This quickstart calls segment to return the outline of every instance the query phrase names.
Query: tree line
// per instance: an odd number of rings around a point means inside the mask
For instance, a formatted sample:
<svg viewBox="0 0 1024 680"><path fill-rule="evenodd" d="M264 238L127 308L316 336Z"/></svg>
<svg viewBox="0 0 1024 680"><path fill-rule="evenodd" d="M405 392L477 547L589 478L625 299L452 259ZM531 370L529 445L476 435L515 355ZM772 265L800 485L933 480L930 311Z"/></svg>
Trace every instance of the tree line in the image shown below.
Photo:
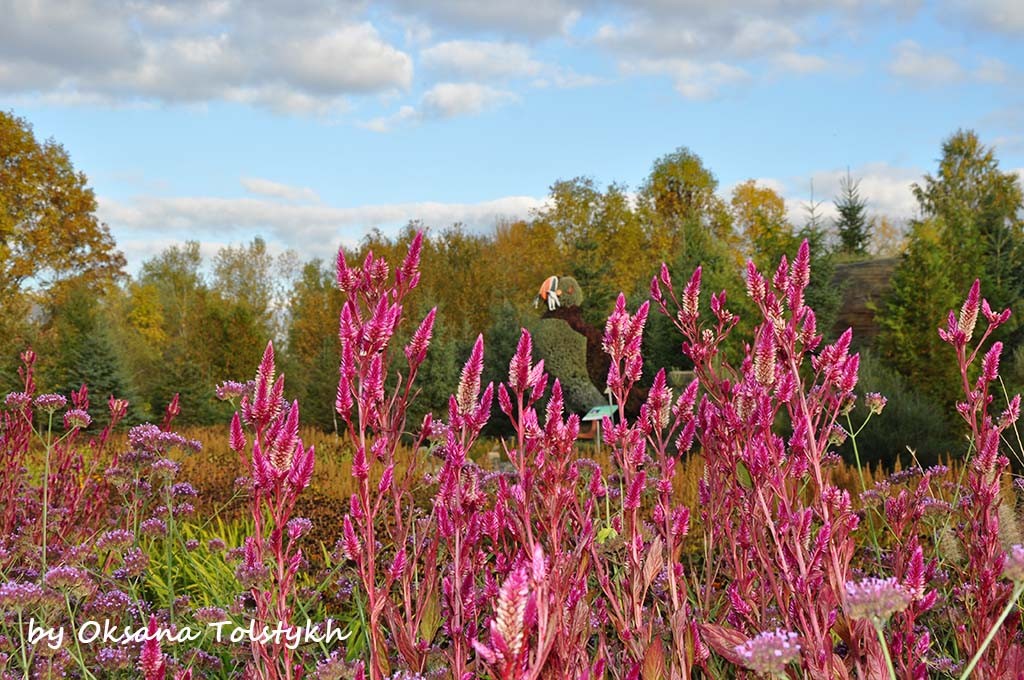
<svg viewBox="0 0 1024 680"><path fill-rule="evenodd" d="M723 193L714 174L697 154L683 147L654 161L647 177L634 191L619 182L603 186L586 175L553 183L547 203L527 219L501 222L486 232L412 222L392 238L373 230L344 255L357 262L369 251L396 259L418 229L426 231L417 315L437 306L439 322L431 355L422 372L421 410L443 408L473 339L483 332L488 345L487 379L501 379L521 326L529 327L538 318L532 302L540 283L549 275L574 275L584 291L583 318L600 327L620 290L635 304L642 300L663 261L680 280L702 265L706 290L728 289L730 309L750 319L743 278L746 259L769 271L806 238L812 247L813 277L807 297L818 313L818 328L829 337L843 293L833 284L834 267L844 262L899 255L889 296L876 302L877 337L866 353L865 381L912 395L921 415L952 399L957 378L932 357L941 350L935 328L977 277L994 307L1024 312L1024 228L1020 179L1000 168L993 148L985 146L973 131L957 131L944 142L938 168L912 187L919 212L901 231L885 216L871 215L857 180L847 174L834 201L836 218L822 218L822 204L810 199L794 221L778 191L750 179ZM337 315L340 304L332 261L301 261L295 253L273 256L261 238L223 248L207 263L195 241L171 246L129 274L107 226L97 220L94 192L58 142L36 140L28 121L0 111L0 332L6 338L0 387L14 389L17 352L30 343L40 355L40 377L46 388L67 392L85 382L100 399L111 393L133 399L135 419L154 417L179 393L183 422L220 423L226 415L212 393L216 382L248 378L268 337L279 345L293 397L302 398L307 421L332 429L338 360ZM679 351L679 340L666 321L653 316L644 340L649 367L687 368ZM999 338L1015 349L1021 346L1022 323L1010 321Z"/></svg>

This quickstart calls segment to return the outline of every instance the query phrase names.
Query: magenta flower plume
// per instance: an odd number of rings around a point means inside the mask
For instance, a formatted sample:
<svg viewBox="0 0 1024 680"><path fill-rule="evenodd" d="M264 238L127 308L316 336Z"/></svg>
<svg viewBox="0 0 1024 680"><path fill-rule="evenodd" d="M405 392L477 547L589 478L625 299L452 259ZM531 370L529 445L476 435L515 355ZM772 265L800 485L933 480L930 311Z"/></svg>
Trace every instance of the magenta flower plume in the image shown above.
<svg viewBox="0 0 1024 680"><path fill-rule="evenodd" d="M456 393L456 400L459 414L463 416L468 414L474 409L480 390L481 376L483 368L483 335L478 335L471 352L470 356L463 368Z"/></svg>
<svg viewBox="0 0 1024 680"><path fill-rule="evenodd" d="M144 680L164 680L166 672L166 664L158 637L158 629L156 617L151 615L149 621L145 641L142 646L138 667L142 673Z"/></svg>
<svg viewBox="0 0 1024 680"><path fill-rule="evenodd" d="M437 308L433 307L428 313L414 333L409 343L405 348L405 355L411 368L416 368L425 360L432 337L432 333L436 315Z"/></svg>
<svg viewBox="0 0 1024 680"><path fill-rule="evenodd" d="M268 342L256 375L256 386L251 408L253 420L264 426L268 425L279 412L281 405L281 398L283 391L283 381L279 380L275 383L275 376L276 372L274 350L272 342Z"/></svg>
<svg viewBox="0 0 1024 680"><path fill-rule="evenodd" d="M981 378L986 382L994 382L998 377L1000 356L1003 348L1002 342L996 341L990 348L983 358Z"/></svg>
<svg viewBox="0 0 1024 680"><path fill-rule="evenodd" d="M755 343L753 366L755 380L764 387L770 387L775 383L776 371L776 348L773 329L764 325Z"/></svg>
<svg viewBox="0 0 1024 680"><path fill-rule="evenodd" d="M343 293L354 293L358 288L360 276L358 269L353 269L348 266L343 249L339 248L336 260L336 284L339 290Z"/></svg>
<svg viewBox="0 0 1024 680"><path fill-rule="evenodd" d="M508 386L515 392L524 392L531 387L532 339L528 331L524 328L521 332L515 353L510 361Z"/></svg>
<svg viewBox="0 0 1024 680"><path fill-rule="evenodd" d="M962 305L957 321L957 327L959 331L963 333L966 341L971 341L978 317L980 296L980 280L975 279L969 292L967 297Z"/></svg>
<svg viewBox="0 0 1024 680"><path fill-rule="evenodd" d="M810 253L808 240L804 239L799 247L797 255L792 264L789 276L787 294L787 298L790 308L797 313L803 306L804 300L804 293L810 281Z"/></svg>
<svg viewBox="0 0 1024 680"><path fill-rule="evenodd" d="M246 448L246 438L243 429L240 417L238 411L233 416L230 427L229 444L231 449L237 453L241 453Z"/></svg>
<svg viewBox="0 0 1024 680"><path fill-rule="evenodd" d="M701 288L702 272L702 267L698 266L694 271L683 291L680 303L680 309L682 316L681 320L686 321L692 321L697 319L699 315L699 300Z"/></svg>
<svg viewBox="0 0 1024 680"><path fill-rule="evenodd" d="M400 291L406 291L416 287L420 279L419 266L423 241L423 232L417 232L410 244L409 249L401 266L396 270L395 277L395 282Z"/></svg>

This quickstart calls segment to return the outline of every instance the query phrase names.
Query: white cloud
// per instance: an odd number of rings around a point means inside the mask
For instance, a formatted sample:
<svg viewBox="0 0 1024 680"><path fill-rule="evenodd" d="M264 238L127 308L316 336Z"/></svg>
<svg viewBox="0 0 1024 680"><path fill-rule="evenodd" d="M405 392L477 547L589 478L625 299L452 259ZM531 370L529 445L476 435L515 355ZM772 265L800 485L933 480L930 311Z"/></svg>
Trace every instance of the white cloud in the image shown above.
<svg viewBox="0 0 1024 680"><path fill-rule="evenodd" d="M1008 64L999 59L989 57L981 60L977 68L973 71L972 76L980 82L999 85L1004 84L1009 82L1013 76L1011 69Z"/></svg>
<svg viewBox="0 0 1024 680"><path fill-rule="evenodd" d="M889 73L900 79L923 85L941 85L959 82L965 78L965 71L956 61L945 55L928 51L913 40L905 40L896 45L894 57L888 67Z"/></svg>
<svg viewBox="0 0 1024 680"><path fill-rule="evenodd" d="M1001 85L1009 82L1015 77L1014 70L1006 63L998 58L981 56L975 58L976 66L969 70L960 63L946 54L927 50L913 40L906 40L899 43L894 50L894 57L888 68L890 74L897 78L919 86L937 86L959 84L967 81L992 85Z"/></svg>
<svg viewBox="0 0 1024 680"><path fill-rule="evenodd" d="M125 202L99 197L98 216L109 225L131 261L138 256L149 241L168 244L188 240L217 241L247 238L261 232L276 247L294 249L304 256L329 257L341 244L354 245L369 228L377 227L392 233L412 220L420 220L426 225L439 227L461 222L469 228L482 231L492 228L499 220L524 218L545 204L545 199L526 196L511 196L475 203L453 203L429 202L341 207L308 203L291 203L254 198L184 197L162 198L142 196ZM177 234L180 240L166 241L167 233ZM147 253L152 255L153 247L147 246Z"/></svg>
<svg viewBox="0 0 1024 680"><path fill-rule="evenodd" d="M390 87L408 88L412 79L412 61L407 55L383 41L372 24L362 23L338 28L309 40L307 36L299 36L285 44L278 54L284 73L309 90L328 93L351 92L371 92Z"/></svg>
<svg viewBox="0 0 1024 680"><path fill-rule="evenodd" d="M382 37L375 26L357 18L357 7L314 1L255 7L221 0L163 4L150 0L114 4L104 0L0 0L0 94L62 101L66 103L104 102L114 104L145 102L184 104L233 101L290 113L330 113L346 109L346 96L407 89L412 83L412 59Z"/></svg>
<svg viewBox="0 0 1024 680"><path fill-rule="evenodd" d="M979 29L1012 35L1019 35L1024 33L1024 4L1018 0L947 0L944 4L944 10L954 21L958 22L965 19Z"/></svg>
<svg viewBox="0 0 1024 680"><path fill-rule="evenodd" d="M477 83L439 83L426 92L422 99L422 113L431 117L448 118L464 115L476 115L512 102L518 101L518 96L512 92Z"/></svg>
<svg viewBox="0 0 1024 680"><path fill-rule="evenodd" d="M403 105L393 114L374 118L367 121L356 122L358 126L371 131L381 133L389 132L404 123L412 121L418 120L420 116L414 107L409 105Z"/></svg>
<svg viewBox="0 0 1024 680"><path fill-rule="evenodd" d="M810 74L820 72L824 70L828 67L828 61L821 56L794 52L784 52L777 55L774 59L775 63L780 70L801 74Z"/></svg>
<svg viewBox="0 0 1024 680"><path fill-rule="evenodd" d="M580 17L581 9L592 3L587 0L533 0L526 2L519 0L433 0L426 2L419 0L391 0L391 4L400 10L459 31L479 31L536 38L548 37L568 33Z"/></svg>
<svg viewBox="0 0 1024 680"><path fill-rule="evenodd" d="M718 95L723 88L743 83L749 79L749 74L741 68L721 62L704 63L699 61L677 58L669 59L640 59L623 61L620 66L621 70L628 75L667 75L673 79L675 88L679 94L688 99L703 100L710 99Z"/></svg>
<svg viewBox="0 0 1024 680"><path fill-rule="evenodd" d="M247 192L258 195L281 199L292 202L319 202L319 197L315 191L307 187L299 187L281 183L266 179L251 177L243 177L240 181L241 185Z"/></svg>
<svg viewBox="0 0 1024 680"><path fill-rule="evenodd" d="M542 63L532 58L530 49L524 45L516 43L461 40L454 40L437 44L421 51L420 57L424 66L445 74L477 80L487 80L511 77L526 77L538 75L543 67Z"/></svg>
<svg viewBox="0 0 1024 680"><path fill-rule="evenodd" d="M848 170L852 179L859 182L859 194L867 202L869 212L874 215L882 215L899 220L917 216L918 206L911 190L911 184L921 181L924 172L919 169L894 166L886 163L870 163ZM788 217L795 224L802 225L807 219L806 206L810 203L812 185L814 202L818 204L819 214L830 220L837 217L833 201L841 193L841 181L847 176L847 168L816 171L808 177L794 177L783 180L769 178L757 179L758 183L771 187L785 197Z"/></svg>

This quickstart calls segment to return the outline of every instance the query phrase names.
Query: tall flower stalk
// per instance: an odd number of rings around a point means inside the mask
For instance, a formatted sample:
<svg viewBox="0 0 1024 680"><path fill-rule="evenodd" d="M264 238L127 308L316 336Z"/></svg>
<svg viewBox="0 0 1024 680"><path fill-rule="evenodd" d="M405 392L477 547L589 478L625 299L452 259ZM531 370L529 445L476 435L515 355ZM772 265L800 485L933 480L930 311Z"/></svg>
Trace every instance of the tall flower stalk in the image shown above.
<svg viewBox="0 0 1024 680"><path fill-rule="evenodd" d="M258 627L291 627L297 575L303 560L299 539L311 527L308 519L291 518L297 498L310 482L315 462L314 448L305 446L299 435L299 402L288 403L283 400L284 376L277 377L273 344L268 344L257 372L252 393L242 397L240 411L234 414L230 428L230 447L238 453L248 450L249 444L242 423L252 428L251 469L253 488L251 510L255 532L245 540L244 557L236 572L237 577L249 589L255 604L254 621ZM279 637L265 641L257 635L251 644L253 659L249 674L261 680L296 680L302 676L302 665L286 642Z"/></svg>
<svg viewBox="0 0 1024 680"><path fill-rule="evenodd" d="M958 313L950 310L945 328L939 328L940 338L954 348L964 398L956 404L957 411L967 425L971 444L971 456L959 509L963 512L963 520L955 529L966 552L966 563L961 570L962 586L954 591L955 602L964 615L962 620L952 622L959 647L975 657L972 661L981 677L1002 677L1022 654L1021 645L1014 640L1021 623L1016 616L1005 624L1002 613L1007 602L1017 600L1010 584L1000 580L1007 558L1000 541L999 512L1001 483L1010 462L1000 451L1002 434L1019 419L1021 395L1013 396L1001 414L995 417L991 410L994 397L993 388L999 381L999 363L1004 345L998 341L987 344L992 334L1010 318L1010 310L994 311L980 293L980 283L976 279ZM976 338L979 320L983 324Z"/></svg>
<svg viewBox="0 0 1024 680"><path fill-rule="evenodd" d="M358 484L343 521L341 544L346 557L354 562L368 603L369 667L370 680L380 680L390 673L385 624L404 662L415 671L423 670L436 622L430 625L437 607L436 543L416 531L416 519L407 495L417 478L418 460L414 457L402 472L398 467L395 453L407 431L406 412L415 394L414 382L432 338L435 310L431 310L418 326L404 350L406 368L393 367L390 347L404 316L403 302L420 281L419 264L423 236L418 233L411 242L407 255L392 277L389 263L369 252L359 268L349 265L342 250L337 257L337 286L345 297L339 317L341 357L335 410L343 422L353 451L352 474ZM429 415L414 438L413 452L432 434ZM391 568L385 568L384 546L392 547ZM401 597L391 597L396 587Z"/></svg>

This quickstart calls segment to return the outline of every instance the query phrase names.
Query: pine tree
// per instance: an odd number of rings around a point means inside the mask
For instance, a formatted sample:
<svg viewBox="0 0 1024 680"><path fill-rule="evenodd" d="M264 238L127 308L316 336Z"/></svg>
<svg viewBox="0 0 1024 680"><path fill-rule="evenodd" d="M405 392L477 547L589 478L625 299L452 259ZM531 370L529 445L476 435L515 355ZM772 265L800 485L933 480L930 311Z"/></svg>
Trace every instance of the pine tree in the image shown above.
<svg viewBox="0 0 1024 680"><path fill-rule="evenodd" d="M835 226L840 240L840 250L844 255L862 256L866 254L870 238L870 226L867 216L867 203L859 193L859 180L854 180L847 171L846 177L840 180L841 195L835 198L834 203L839 216L835 221Z"/></svg>

